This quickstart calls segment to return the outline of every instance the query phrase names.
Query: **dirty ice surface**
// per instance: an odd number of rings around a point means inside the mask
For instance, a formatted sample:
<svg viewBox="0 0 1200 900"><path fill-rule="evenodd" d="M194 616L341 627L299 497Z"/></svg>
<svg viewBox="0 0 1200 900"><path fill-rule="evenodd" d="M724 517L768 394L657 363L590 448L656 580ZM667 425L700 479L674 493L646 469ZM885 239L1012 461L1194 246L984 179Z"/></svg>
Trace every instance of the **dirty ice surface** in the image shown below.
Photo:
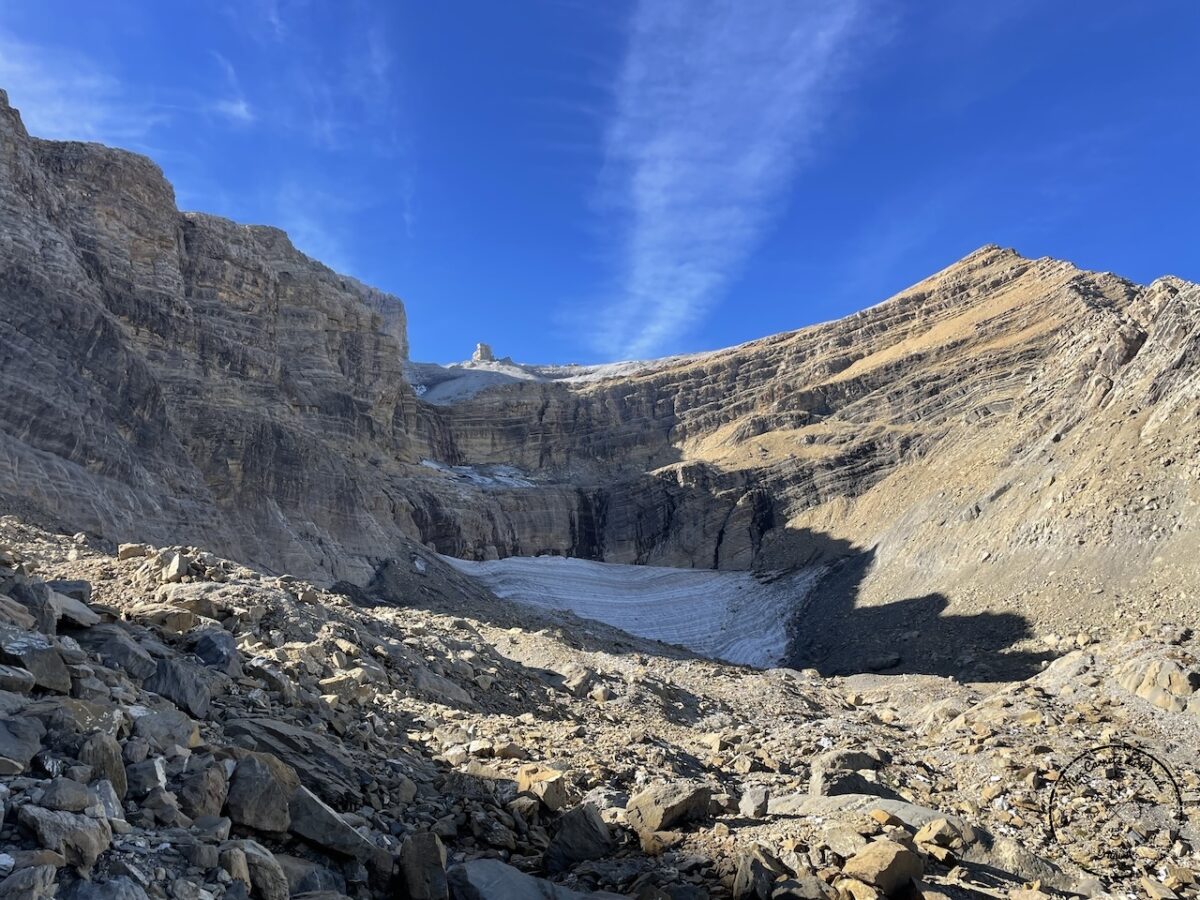
<svg viewBox="0 0 1200 900"><path fill-rule="evenodd" d="M470 466L453 466L427 459L422 459L419 465L440 473L460 482L467 483L480 487L526 488L535 486L534 482L527 478L521 470L513 466L505 465Z"/></svg>
<svg viewBox="0 0 1200 900"><path fill-rule="evenodd" d="M823 573L820 567L765 582L751 573L614 564L551 556L517 557L481 562L445 558L453 567L478 579L501 598L550 609L564 610L617 627L634 635L682 646L707 657L764 668L779 664L787 651L789 623Z"/></svg>

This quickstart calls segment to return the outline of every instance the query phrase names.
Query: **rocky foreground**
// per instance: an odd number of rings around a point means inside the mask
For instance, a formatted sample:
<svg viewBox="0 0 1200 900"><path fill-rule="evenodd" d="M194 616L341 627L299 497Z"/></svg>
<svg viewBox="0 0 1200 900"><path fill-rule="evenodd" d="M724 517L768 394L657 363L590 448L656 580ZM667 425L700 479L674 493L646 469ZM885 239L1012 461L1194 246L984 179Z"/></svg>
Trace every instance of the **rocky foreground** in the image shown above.
<svg viewBox="0 0 1200 900"><path fill-rule="evenodd" d="M124 545L114 557L76 537L38 531L10 517L0 522L0 898L364 898L697 898L951 897L1126 893L1162 898L1198 896L1200 696L1200 643L1179 624L1139 624L1118 642L1094 644L1087 633L1062 638L1062 655L1027 682L974 685L934 676L820 678L811 671L757 671L708 661L604 627L463 593L447 604L446 585L421 584L440 575L419 556L380 574L369 588L331 592L294 578L267 576L195 548ZM1119 818L1093 791L1066 796L1060 787L1080 751L1119 740L1147 750L1170 770L1182 794L1180 818L1165 795L1141 824L1115 831L1100 826ZM1081 837L1049 834L1046 811L1055 805L1097 818Z"/></svg>

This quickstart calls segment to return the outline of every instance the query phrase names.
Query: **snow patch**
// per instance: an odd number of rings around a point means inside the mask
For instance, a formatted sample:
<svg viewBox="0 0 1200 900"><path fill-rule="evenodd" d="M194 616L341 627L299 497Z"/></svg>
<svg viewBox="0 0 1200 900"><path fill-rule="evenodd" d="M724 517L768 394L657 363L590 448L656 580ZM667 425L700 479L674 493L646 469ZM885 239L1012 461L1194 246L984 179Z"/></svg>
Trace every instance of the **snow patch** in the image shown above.
<svg viewBox="0 0 1200 900"><path fill-rule="evenodd" d="M548 556L544 557L516 557L480 562L443 557L456 569L479 580L502 599L525 603L538 608L567 611L614 626L637 636L679 645L702 655L735 663L765 668L781 664L788 647L788 624L825 571L821 566L764 583L752 573L626 565Z"/></svg>

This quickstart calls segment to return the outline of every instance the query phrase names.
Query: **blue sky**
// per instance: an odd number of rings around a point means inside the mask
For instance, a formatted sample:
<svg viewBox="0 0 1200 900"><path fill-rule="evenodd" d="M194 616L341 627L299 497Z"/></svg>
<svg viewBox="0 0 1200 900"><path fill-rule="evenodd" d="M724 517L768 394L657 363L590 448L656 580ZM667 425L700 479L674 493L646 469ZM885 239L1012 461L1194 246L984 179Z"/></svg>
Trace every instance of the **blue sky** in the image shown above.
<svg viewBox="0 0 1200 900"><path fill-rule="evenodd" d="M540 0L376 3L261 0L187 2L6 0L0 10L0 79L34 135L102 141L150 154L175 184L180 206L285 227L302 250L405 299L414 358L462 360L480 339L524 362L586 362L715 348L842 315L871 304L991 241L1148 281L1167 272L1200 281L1200 4L1192 0L969 3L886 0Z"/></svg>

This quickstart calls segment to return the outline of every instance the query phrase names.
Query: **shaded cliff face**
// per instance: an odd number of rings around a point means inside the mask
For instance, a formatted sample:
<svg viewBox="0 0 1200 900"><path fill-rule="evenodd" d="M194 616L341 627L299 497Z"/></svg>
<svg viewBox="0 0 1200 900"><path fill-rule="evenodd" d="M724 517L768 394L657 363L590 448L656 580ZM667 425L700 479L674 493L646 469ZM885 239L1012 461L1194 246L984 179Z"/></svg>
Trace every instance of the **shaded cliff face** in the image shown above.
<svg viewBox="0 0 1200 900"><path fill-rule="evenodd" d="M833 565L816 612L831 627L797 639L810 658L837 659L841 632L879 631L881 647L928 627L1020 634L1026 623L993 612L1035 606L1050 624L1061 614L1107 615L1129 595L1192 608L1177 586L1200 583L1197 513L1200 288L1171 278L1145 286L988 246L886 302L844 319L709 354L590 373L501 384L442 407L423 402L405 380L404 310L399 301L333 272L296 251L282 232L179 211L160 170L145 158L95 145L39 141L26 135L16 111L0 100L0 503L28 519L117 541L193 542L271 569L323 579L366 579L380 559L404 554L413 540L470 560L547 553L626 563L768 571L817 563ZM882 625L870 608L905 603Z"/></svg>

